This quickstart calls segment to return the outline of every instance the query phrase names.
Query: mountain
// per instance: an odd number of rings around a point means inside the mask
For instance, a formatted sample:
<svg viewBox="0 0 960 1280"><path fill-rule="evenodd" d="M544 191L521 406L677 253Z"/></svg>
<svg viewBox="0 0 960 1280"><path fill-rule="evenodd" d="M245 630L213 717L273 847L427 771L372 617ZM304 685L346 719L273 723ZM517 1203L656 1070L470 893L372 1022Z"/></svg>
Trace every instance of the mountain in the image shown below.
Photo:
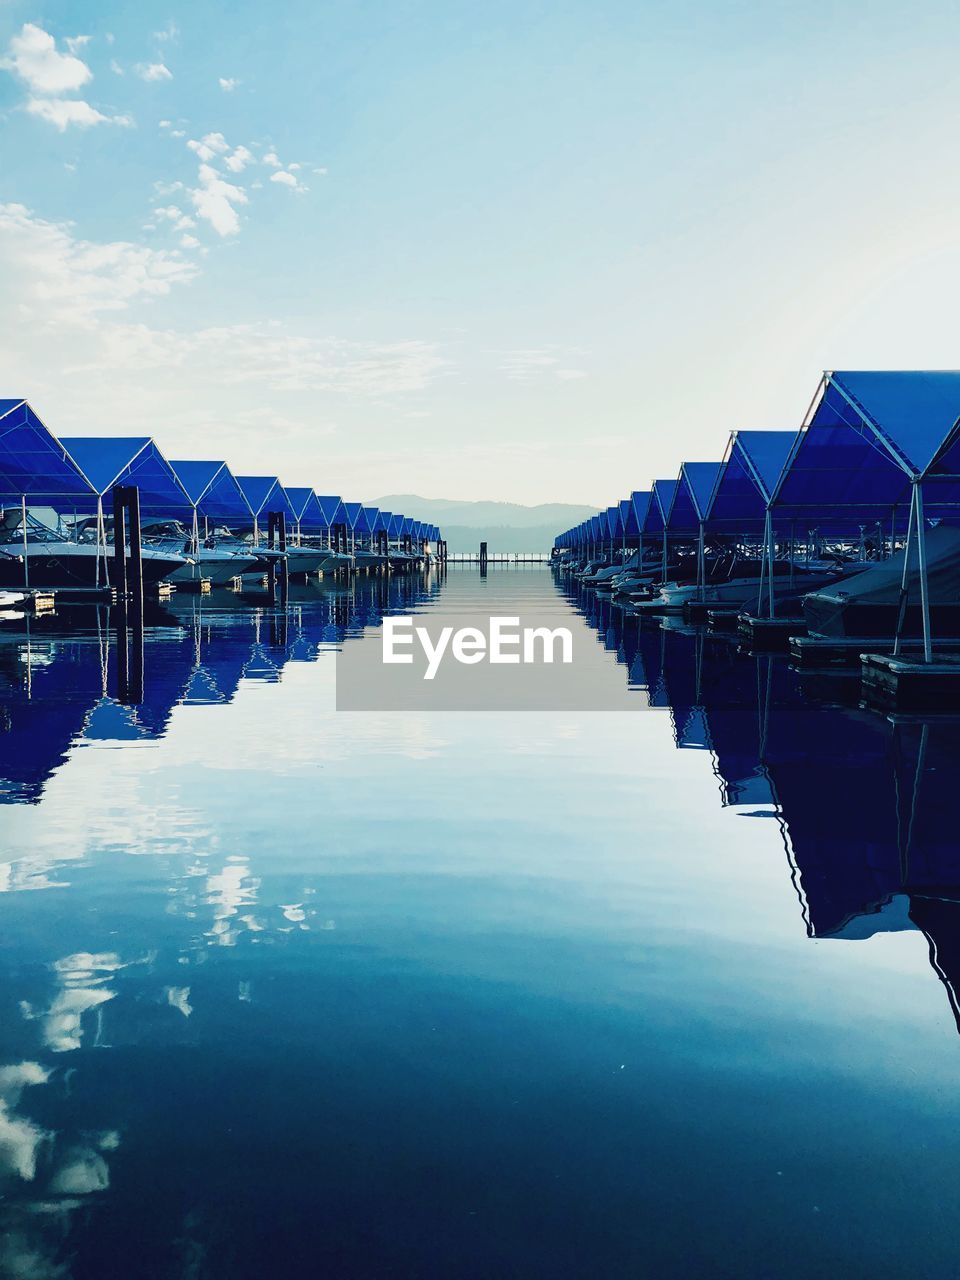
<svg viewBox="0 0 960 1280"><path fill-rule="evenodd" d="M363 504L402 514L440 526L451 552L477 551L480 541L486 541L491 552L547 551L558 533L597 513L597 508L586 505L557 503L528 506L512 503L488 501L465 501L425 498L418 495L396 494L371 499Z"/></svg>

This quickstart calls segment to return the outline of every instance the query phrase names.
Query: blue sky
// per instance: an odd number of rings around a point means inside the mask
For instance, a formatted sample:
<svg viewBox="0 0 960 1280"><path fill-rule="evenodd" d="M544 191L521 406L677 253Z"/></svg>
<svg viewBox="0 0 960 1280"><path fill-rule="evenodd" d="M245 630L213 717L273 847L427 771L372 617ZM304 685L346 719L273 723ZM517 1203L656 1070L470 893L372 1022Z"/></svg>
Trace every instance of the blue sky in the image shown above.
<svg viewBox="0 0 960 1280"><path fill-rule="evenodd" d="M0 0L0 280L6 302L0 337L0 391L28 397L55 432L152 433L171 456L226 456L239 471L277 469L285 480L361 498L403 490L444 497L607 503L692 459L719 457L732 427L796 427L825 367L956 367L954 296L960 280L955 152L960 91L954 56L960 24L957 7L817 4L426 3L83 5Z"/></svg>

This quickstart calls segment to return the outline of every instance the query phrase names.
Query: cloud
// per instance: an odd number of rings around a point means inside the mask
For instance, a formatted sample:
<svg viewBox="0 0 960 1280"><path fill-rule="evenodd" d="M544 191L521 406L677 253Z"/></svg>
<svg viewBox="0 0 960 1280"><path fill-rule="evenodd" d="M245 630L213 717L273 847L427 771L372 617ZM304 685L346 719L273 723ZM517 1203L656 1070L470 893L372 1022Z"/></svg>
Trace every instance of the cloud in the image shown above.
<svg viewBox="0 0 960 1280"><path fill-rule="evenodd" d="M272 151L267 153L263 156L262 163L271 167L280 168L281 167L281 162L275 152Z"/></svg>
<svg viewBox="0 0 960 1280"><path fill-rule="evenodd" d="M183 234L180 239L180 243L183 247L188 249L197 247L200 245L200 241L195 236L188 234Z"/></svg>
<svg viewBox="0 0 960 1280"><path fill-rule="evenodd" d="M220 88L225 92L231 92L242 83L238 78L220 77L218 81Z"/></svg>
<svg viewBox="0 0 960 1280"><path fill-rule="evenodd" d="M173 75L163 61L151 63L137 63L134 68L137 75L145 81L150 82L173 80Z"/></svg>
<svg viewBox="0 0 960 1280"><path fill-rule="evenodd" d="M125 72L124 68L118 63L116 59L111 59L109 65L110 69L115 75L124 76Z"/></svg>
<svg viewBox="0 0 960 1280"><path fill-rule="evenodd" d="M71 54L75 54L86 45L90 42L91 38L90 34L84 34L73 37L67 37L64 42Z"/></svg>
<svg viewBox="0 0 960 1280"><path fill-rule="evenodd" d="M133 126L133 119L127 115L107 116L82 99L52 98L31 97L26 104L26 109L29 113L54 125L62 132L72 125L85 128L104 123L127 127Z"/></svg>
<svg viewBox="0 0 960 1280"><path fill-rule="evenodd" d="M499 353L502 359L501 369L512 382L527 382L538 376L552 377L565 381L581 379L589 376L585 370L567 365L565 361L584 352L563 351L553 348L529 348Z"/></svg>
<svg viewBox="0 0 960 1280"><path fill-rule="evenodd" d="M221 132L207 133L201 140L190 139L186 144L189 149L195 152L201 161L208 162L215 159L217 155L222 154L230 150L229 145Z"/></svg>
<svg viewBox="0 0 960 1280"><path fill-rule="evenodd" d="M163 29L152 32L152 38L158 42L175 41L179 36L179 29L175 23L171 22Z"/></svg>
<svg viewBox="0 0 960 1280"><path fill-rule="evenodd" d="M270 181L293 188L297 188L299 184L295 175L282 170L278 170L271 175Z"/></svg>
<svg viewBox="0 0 960 1280"><path fill-rule="evenodd" d="M191 190L190 195L198 216L208 222L220 236L224 237L236 234L240 227L239 215L235 206L248 204L248 197L242 189L225 181L218 172L205 162L199 169L199 186Z"/></svg>
<svg viewBox="0 0 960 1280"><path fill-rule="evenodd" d="M229 155L225 158L224 162L227 168L233 172L238 173L254 160L254 156L250 150L241 144Z"/></svg>
<svg viewBox="0 0 960 1280"><path fill-rule="evenodd" d="M92 79L92 73L87 65L72 53L64 54L57 51L54 37L34 24L26 23L18 35L12 37L4 65L26 83L34 94L59 94L76 91Z"/></svg>
<svg viewBox="0 0 960 1280"><path fill-rule="evenodd" d="M0 258L5 261L4 272L28 273L34 281L27 296L20 294L20 311L24 319L32 315L48 323L89 324L98 313L124 310L134 301L166 295L177 284L193 279L197 268L179 255L123 241L96 243L74 238L70 225L37 219L24 205L0 203Z"/></svg>

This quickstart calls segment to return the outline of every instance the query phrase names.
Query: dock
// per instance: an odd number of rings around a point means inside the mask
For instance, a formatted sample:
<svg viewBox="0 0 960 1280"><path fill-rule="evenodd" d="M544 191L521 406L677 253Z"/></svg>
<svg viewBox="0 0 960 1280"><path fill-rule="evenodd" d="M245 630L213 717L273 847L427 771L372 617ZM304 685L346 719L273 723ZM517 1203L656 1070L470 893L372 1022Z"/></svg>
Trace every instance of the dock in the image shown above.
<svg viewBox="0 0 960 1280"><path fill-rule="evenodd" d="M754 649L779 650L786 648L793 637L805 634L806 626L804 617L764 617L741 613L737 619L737 631Z"/></svg>
<svg viewBox="0 0 960 1280"><path fill-rule="evenodd" d="M861 660L861 689L865 701L876 706L900 712L955 712L960 710L960 644L951 652L938 652L928 661L918 660L912 655L894 657L888 654L864 653Z"/></svg>

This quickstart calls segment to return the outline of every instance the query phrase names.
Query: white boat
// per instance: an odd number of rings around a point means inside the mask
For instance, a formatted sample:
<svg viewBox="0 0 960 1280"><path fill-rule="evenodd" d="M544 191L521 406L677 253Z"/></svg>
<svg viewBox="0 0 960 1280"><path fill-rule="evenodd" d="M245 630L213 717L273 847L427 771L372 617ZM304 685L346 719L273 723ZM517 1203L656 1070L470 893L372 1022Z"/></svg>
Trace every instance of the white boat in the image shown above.
<svg viewBox="0 0 960 1280"><path fill-rule="evenodd" d="M4 590L0 590L0 609L12 609L22 604L27 601L28 597L27 592L15 592Z"/></svg>
<svg viewBox="0 0 960 1280"><path fill-rule="evenodd" d="M183 564L168 576L173 583L184 583L206 578L214 585L225 585L257 566L257 559L239 541L229 537L221 540L213 536L206 539L197 550L192 550L192 539L186 528L177 521L169 521L149 526L143 530L144 545L156 550L171 552L188 557L188 562Z"/></svg>
<svg viewBox="0 0 960 1280"><path fill-rule="evenodd" d="M115 563L113 545L97 545L94 527L83 529L78 525L68 532L63 529L56 513L46 508L28 509L26 539L24 543L20 509L16 508L7 512L0 524L0 588L64 588L114 585ZM149 584L166 578L185 563L184 555L141 546L142 580Z"/></svg>

